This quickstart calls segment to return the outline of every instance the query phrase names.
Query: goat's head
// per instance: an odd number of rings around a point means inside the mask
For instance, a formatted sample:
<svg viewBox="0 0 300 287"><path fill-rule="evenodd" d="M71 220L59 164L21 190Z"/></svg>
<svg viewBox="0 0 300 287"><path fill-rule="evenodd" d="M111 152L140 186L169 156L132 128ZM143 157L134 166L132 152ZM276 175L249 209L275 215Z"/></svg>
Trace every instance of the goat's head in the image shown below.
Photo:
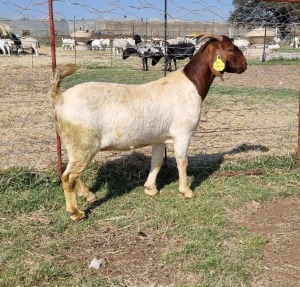
<svg viewBox="0 0 300 287"><path fill-rule="evenodd" d="M247 68L247 61L241 50L233 44L232 40L226 36L222 35L222 36L216 34L210 33L205 33L197 36L197 38L200 38L200 41L207 38L211 39L201 47L200 51L204 52L206 48L209 56L209 65L212 72L216 77L220 77L223 81L223 72L242 74Z"/></svg>
<svg viewBox="0 0 300 287"><path fill-rule="evenodd" d="M130 48L127 48L124 50L123 51L122 59L124 60L126 59L132 55L138 55L138 53L136 49L132 47L128 47Z"/></svg>

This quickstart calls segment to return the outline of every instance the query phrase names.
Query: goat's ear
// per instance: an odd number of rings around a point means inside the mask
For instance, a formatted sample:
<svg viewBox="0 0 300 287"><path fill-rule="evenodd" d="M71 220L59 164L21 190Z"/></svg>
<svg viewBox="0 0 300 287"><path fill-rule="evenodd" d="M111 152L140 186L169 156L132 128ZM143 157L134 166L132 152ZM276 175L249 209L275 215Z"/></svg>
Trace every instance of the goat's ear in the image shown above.
<svg viewBox="0 0 300 287"><path fill-rule="evenodd" d="M223 82L223 74L224 72L227 59L227 57L223 50L224 49L213 47L209 57L209 64L211 71L214 75L214 76L219 77Z"/></svg>

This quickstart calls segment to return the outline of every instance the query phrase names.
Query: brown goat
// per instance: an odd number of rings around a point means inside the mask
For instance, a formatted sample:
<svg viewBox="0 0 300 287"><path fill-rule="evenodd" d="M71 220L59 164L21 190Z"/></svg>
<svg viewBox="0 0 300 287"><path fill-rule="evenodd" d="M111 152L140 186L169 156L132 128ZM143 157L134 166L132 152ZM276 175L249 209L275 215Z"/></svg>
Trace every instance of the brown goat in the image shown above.
<svg viewBox="0 0 300 287"><path fill-rule="evenodd" d="M97 152L112 150L129 150L152 145L152 152L151 169L144 187L147 194L153 196L158 193L156 186L156 178L162 164L165 145L173 142L179 177L179 190L187 199L194 196L187 182L187 154L190 141L198 126L201 112L201 106L215 77L223 78L223 72L236 73L243 73L247 67L247 63L243 54L232 42L228 37L214 34L202 34L198 37L210 39L201 48L184 68L156 81L140 85L129 85L91 82L79 84L63 92L58 89L63 78L75 72L76 66L72 64L58 67L51 83L51 95L53 99L56 118L57 129L68 152L69 160L67 167L62 176L62 183L66 200L66 208L73 220L79 220L85 216L85 212L78 208L75 190L89 202L93 202L96 198L94 194L89 191L80 176Z"/></svg>

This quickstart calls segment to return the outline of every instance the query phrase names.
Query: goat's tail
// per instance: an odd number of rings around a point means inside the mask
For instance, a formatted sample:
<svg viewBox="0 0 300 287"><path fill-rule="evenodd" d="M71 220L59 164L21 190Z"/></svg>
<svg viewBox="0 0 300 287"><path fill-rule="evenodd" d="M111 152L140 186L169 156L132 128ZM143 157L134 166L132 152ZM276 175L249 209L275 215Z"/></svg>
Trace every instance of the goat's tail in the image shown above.
<svg viewBox="0 0 300 287"><path fill-rule="evenodd" d="M59 66L57 67L53 76L51 80L51 84L50 93L53 100L55 100L59 98L61 94L60 91L60 85L62 81L65 77L69 76L75 73L75 72L78 68L79 67L75 64L64 64L66 65Z"/></svg>

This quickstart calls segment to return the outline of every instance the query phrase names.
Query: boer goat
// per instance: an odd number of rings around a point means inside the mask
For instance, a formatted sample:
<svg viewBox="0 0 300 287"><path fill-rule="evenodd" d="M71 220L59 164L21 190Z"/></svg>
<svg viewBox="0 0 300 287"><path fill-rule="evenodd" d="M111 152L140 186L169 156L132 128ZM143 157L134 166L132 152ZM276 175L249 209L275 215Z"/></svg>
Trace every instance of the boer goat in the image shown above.
<svg viewBox="0 0 300 287"><path fill-rule="evenodd" d="M61 178L66 201L66 208L73 220L79 220L85 217L85 212L79 209L75 191L90 203L96 200L95 194L89 191L82 179L81 175L93 158L99 151L124 150L130 150L152 145L152 152L151 169L144 187L147 194L153 196L157 194L156 177L162 165L165 145L173 142L179 177L179 191L187 198L193 198L193 193L187 182L187 170L188 162L187 153L190 142L199 124L202 103L206 96L215 77L223 78L223 72L242 74L247 68L247 61L240 49L236 47L228 37L210 33L197 36L201 39L210 38L200 49L184 68L155 81L139 85L132 85L97 82L87 82L76 85L63 92L60 91L60 84L65 77L73 74L77 68L75 64L68 64L57 68L51 80L51 96L53 100L57 130L64 144L68 154L69 162Z"/></svg>

